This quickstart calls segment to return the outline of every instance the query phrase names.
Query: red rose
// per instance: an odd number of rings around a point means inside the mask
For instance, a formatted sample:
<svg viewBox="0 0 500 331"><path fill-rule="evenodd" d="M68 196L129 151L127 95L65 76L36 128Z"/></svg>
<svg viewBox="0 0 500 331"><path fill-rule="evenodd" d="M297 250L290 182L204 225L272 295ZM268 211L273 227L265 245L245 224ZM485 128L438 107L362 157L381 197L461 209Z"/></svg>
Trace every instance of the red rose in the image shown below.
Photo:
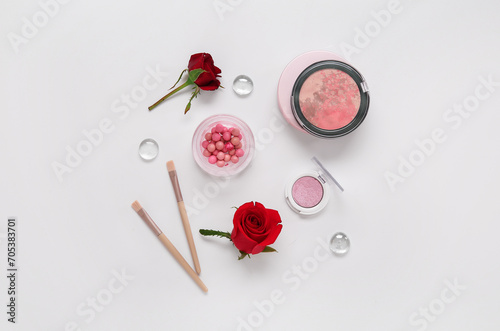
<svg viewBox="0 0 500 331"><path fill-rule="evenodd" d="M187 113L190 109L192 100L197 97L201 90L213 91L219 88L220 84L218 77L220 77L221 70L215 66L211 55L207 53L198 53L191 56L188 64L188 68L183 70L177 81L171 89L173 89L178 84L185 72L188 72L188 76L187 81L170 92L148 108L151 111L161 103L181 90L189 86L194 85L192 94L187 105L186 105L184 113Z"/></svg>
<svg viewBox="0 0 500 331"><path fill-rule="evenodd" d="M201 73L199 77L195 80L195 84L202 90L216 90L220 85L220 81L216 78L220 77L221 70L215 66L211 55L207 53L198 53L192 55L189 61L188 66L188 71L196 69L202 69L206 72Z"/></svg>
<svg viewBox="0 0 500 331"><path fill-rule="evenodd" d="M234 215L233 222L234 227L231 235L231 239L236 247L242 252L249 254L257 254L263 251L266 246L274 243L280 233L282 228L280 214L275 210L267 209L260 203L247 202L238 208Z"/></svg>

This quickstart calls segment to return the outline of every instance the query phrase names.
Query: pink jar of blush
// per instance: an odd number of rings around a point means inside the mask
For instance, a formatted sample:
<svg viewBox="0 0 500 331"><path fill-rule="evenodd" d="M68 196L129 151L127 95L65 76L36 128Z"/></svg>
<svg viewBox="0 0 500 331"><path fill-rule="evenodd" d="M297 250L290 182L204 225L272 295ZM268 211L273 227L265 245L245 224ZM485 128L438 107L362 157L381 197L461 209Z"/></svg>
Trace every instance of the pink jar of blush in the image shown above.
<svg viewBox="0 0 500 331"><path fill-rule="evenodd" d="M303 54L291 61L283 71L278 84L278 101L280 110L288 123L300 130L321 138L335 138L348 134L357 128L364 120L368 111L370 100L368 85L358 70L334 53L323 51L316 51Z"/></svg>

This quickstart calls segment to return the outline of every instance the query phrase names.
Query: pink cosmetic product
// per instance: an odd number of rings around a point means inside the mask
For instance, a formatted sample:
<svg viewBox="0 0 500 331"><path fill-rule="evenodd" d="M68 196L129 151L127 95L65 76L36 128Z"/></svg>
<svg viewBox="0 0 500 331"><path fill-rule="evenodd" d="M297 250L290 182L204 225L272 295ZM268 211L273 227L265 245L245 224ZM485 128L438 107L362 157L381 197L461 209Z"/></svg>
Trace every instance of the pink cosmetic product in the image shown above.
<svg viewBox="0 0 500 331"><path fill-rule="evenodd" d="M252 132L245 122L238 118L230 115L215 115L208 118L199 125L193 136L192 146L193 156L197 164L206 172L214 176L229 176L234 175L244 170L250 163L253 157L255 146L254 138Z"/></svg>
<svg viewBox="0 0 500 331"><path fill-rule="evenodd" d="M363 121L368 111L370 98L367 84L363 76L351 65L334 53L323 51L316 51L303 54L291 61L283 71L278 84L278 102L280 110L288 123L300 130L321 138L335 138L348 134L357 128Z"/></svg>
<svg viewBox="0 0 500 331"><path fill-rule="evenodd" d="M343 193L344 189L342 187L325 167L321 163L315 156L311 160L316 165L317 170L303 173L289 181L285 188L285 198L291 209L300 214L305 215L312 215L321 211L328 203L330 196L330 191L329 186L336 185Z"/></svg>

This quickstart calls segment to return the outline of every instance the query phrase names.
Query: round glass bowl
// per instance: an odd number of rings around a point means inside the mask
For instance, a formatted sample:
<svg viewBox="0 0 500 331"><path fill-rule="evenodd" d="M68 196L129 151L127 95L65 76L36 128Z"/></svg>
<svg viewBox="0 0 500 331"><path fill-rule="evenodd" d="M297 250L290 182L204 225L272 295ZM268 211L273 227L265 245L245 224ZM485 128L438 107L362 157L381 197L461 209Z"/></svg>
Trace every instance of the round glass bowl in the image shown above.
<svg viewBox="0 0 500 331"><path fill-rule="evenodd" d="M193 156L199 167L209 174L217 177L230 176L237 174L244 170L250 163L254 155L255 149L255 143L253 133L246 123L240 119L230 115L222 114L209 117L202 122L200 124L194 132L192 143L192 148ZM206 139L205 137L207 133L212 133L211 130L219 124L227 128L235 128L240 130L242 148L244 155L240 157L237 163L230 161L225 162L224 166L220 167L216 164L209 163L209 158L202 153L207 149L202 144Z"/></svg>

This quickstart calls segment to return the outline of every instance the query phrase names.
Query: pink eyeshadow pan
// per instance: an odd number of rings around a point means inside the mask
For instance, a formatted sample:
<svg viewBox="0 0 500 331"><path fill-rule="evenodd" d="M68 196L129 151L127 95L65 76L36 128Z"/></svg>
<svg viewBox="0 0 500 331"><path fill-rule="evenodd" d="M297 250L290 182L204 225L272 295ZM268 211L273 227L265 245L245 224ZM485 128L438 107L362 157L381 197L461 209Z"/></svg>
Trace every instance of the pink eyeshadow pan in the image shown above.
<svg viewBox="0 0 500 331"><path fill-rule="evenodd" d="M353 121L360 108L361 101L361 97L359 89L353 78L343 71L335 69L322 69L311 74L304 82L299 93L299 104L304 117L313 125L324 130L335 130L344 127Z"/></svg>
<svg viewBox="0 0 500 331"><path fill-rule="evenodd" d="M310 208L314 207L320 203L323 198L323 188L320 182L316 178L309 176L305 176L300 178L293 184L292 189L292 196L295 202L300 206L306 208Z"/></svg>

